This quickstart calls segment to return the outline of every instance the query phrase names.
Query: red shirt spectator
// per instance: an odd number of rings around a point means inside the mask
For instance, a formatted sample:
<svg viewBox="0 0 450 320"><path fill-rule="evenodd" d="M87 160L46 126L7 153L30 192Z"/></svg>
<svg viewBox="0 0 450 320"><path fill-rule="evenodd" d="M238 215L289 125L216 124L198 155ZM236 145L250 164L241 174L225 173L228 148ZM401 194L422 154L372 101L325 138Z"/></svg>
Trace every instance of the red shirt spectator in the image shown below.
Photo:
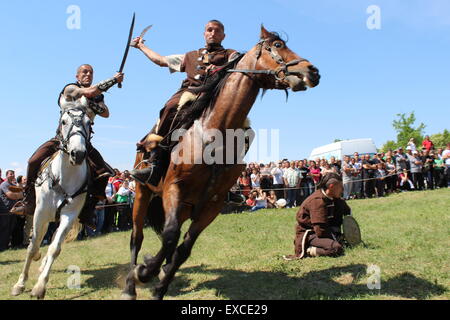
<svg viewBox="0 0 450 320"><path fill-rule="evenodd" d="M256 206L256 199L255 199L250 198L246 200L246 204L249 206L253 207Z"/></svg>
<svg viewBox="0 0 450 320"><path fill-rule="evenodd" d="M433 143L430 139L429 136L426 136L422 143L422 147L424 148L428 151L429 151L434 148L434 144Z"/></svg>

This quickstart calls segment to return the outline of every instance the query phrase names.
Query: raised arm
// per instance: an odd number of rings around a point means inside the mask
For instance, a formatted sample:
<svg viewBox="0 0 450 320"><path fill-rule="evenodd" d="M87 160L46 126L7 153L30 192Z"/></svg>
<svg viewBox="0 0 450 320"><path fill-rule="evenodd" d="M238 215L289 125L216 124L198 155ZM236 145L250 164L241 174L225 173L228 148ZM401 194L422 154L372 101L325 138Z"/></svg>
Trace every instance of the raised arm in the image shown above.
<svg viewBox="0 0 450 320"><path fill-rule="evenodd" d="M145 47L144 40L140 37L136 37L132 42L132 46L138 49L144 53L152 62L162 67L167 67L169 66L167 61L165 57L157 53L146 46Z"/></svg>
<svg viewBox="0 0 450 320"><path fill-rule="evenodd" d="M105 92L114 85L123 81L124 73L116 73L114 77L103 81L95 85L88 87L83 87L81 88L75 85L70 85L65 88L63 94L65 101L75 101L84 96L95 100L99 106L99 110L95 110L98 115L105 118L109 117L109 110L104 101L102 92Z"/></svg>

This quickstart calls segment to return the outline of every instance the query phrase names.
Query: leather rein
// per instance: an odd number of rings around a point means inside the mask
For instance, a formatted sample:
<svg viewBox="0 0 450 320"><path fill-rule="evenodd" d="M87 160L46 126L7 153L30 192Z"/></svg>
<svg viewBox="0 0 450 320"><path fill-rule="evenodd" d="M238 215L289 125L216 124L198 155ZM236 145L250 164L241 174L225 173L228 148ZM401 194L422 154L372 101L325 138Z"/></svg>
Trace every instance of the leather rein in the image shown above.
<svg viewBox="0 0 450 320"><path fill-rule="evenodd" d="M262 39L258 42L258 46L256 54L256 59L257 61L260 57L263 49L269 52L272 59L276 61L276 63L280 65L279 67L273 70L268 70L246 69L231 69L226 72L238 72L247 74L249 73L256 74L260 74L273 75L277 81L284 81L286 77L292 75L301 75L301 72L297 71L289 71L288 67L296 65L300 63L308 60L303 58L290 61L286 63L283 58L279 55L274 46L269 46L267 43L269 39Z"/></svg>

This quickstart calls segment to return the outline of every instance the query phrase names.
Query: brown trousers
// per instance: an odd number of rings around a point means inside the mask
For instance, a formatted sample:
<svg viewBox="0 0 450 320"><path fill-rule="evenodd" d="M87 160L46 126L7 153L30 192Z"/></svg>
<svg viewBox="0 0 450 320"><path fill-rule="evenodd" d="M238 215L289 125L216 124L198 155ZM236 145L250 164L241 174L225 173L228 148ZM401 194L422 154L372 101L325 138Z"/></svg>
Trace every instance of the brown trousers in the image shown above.
<svg viewBox="0 0 450 320"><path fill-rule="evenodd" d="M344 250L342 245L337 241L333 239L325 238L320 238L315 234L310 235L308 241L309 246L313 246L318 248L317 249L316 251L318 256L326 256L335 257L343 254Z"/></svg>
<svg viewBox="0 0 450 320"><path fill-rule="evenodd" d="M181 96L185 91L185 89L181 89L175 93L166 103L164 107L160 112L160 120L157 134L163 137L170 133L170 130L176 128L178 121L181 120L178 116L174 122L174 118L177 112L177 109Z"/></svg>
<svg viewBox="0 0 450 320"><path fill-rule="evenodd" d="M305 248L302 247L303 243L304 232L296 235L294 242L295 250L295 255L301 257L303 250L307 250L308 247L313 246L317 248L316 251L319 256L328 256L333 257L341 255L344 251L343 246L339 242L329 238L320 238L314 233L309 233L305 242ZM305 256L306 258L306 251Z"/></svg>
<svg viewBox="0 0 450 320"><path fill-rule="evenodd" d="M88 155L93 183L90 192L95 196L105 197L105 191L108 180L108 177L104 177L99 179L94 179L104 173L108 172L113 174L113 173L100 154L96 149L89 144L88 147ZM59 142L57 139L53 138L40 146L31 157L28 162L27 175L27 185L26 189L28 189L33 185L37 178L42 162L47 158L53 155L58 149Z"/></svg>

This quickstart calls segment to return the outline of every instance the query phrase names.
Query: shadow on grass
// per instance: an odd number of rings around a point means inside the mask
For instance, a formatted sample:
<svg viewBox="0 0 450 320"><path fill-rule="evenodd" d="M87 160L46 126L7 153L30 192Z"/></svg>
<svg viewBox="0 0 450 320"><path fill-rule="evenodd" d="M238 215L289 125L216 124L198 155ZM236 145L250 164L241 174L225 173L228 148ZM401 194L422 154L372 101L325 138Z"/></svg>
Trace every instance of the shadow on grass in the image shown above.
<svg viewBox="0 0 450 320"><path fill-rule="evenodd" d="M8 261L0 261L0 266L14 264L19 263L24 261L18 260L10 260Z"/></svg>
<svg viewBox="0 0 450 320"><path fill-rule="evenodd" d="M270 299L282 300L289 299L353 299L364 296L377 295L388 295L401 298L425 299L432 296L443 294L446 290L443 286L437 285L408 273L403 273L386 281L381 280L381 290L369 290L365 281L369 277L366 273L367 265L353 264L342 267L337 267L311 272L299 278L290 276L282 272L268 272L262 271L248 272L225 269L207 269L203 267L194 267L181 270L178 276L180 291L184 292L180 284L187 281L186 275L192 273L200 273L217 275L216 279L204 282L198 285L194 290L211 289L217 291L216 295L228 299L236 300L257 299L265 300ZM170 290L173 295L178 294Z"/></svg>

